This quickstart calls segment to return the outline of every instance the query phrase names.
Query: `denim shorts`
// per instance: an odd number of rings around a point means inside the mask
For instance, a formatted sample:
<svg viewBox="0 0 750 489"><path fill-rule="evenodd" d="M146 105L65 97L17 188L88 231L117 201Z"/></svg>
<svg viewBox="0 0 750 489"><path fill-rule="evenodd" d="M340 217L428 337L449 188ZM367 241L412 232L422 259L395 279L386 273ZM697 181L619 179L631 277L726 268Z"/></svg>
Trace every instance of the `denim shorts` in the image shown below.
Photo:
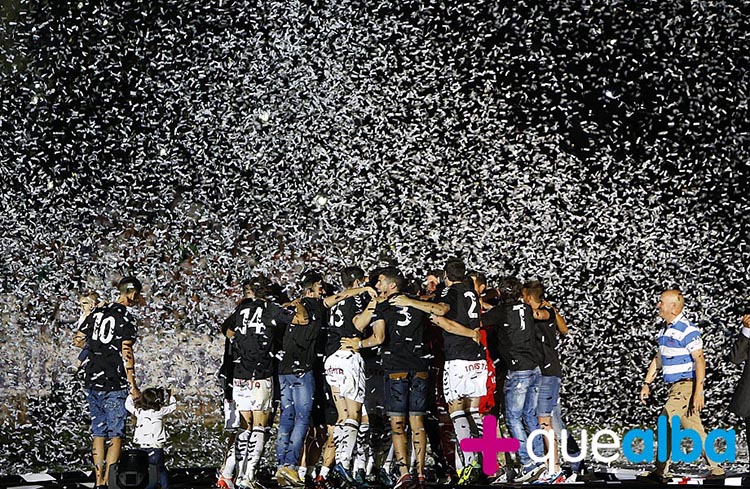
<svg viewBox="0 0 750 489"><path fill-rule="evenodd" d="M426 414L428 379L428 372L406 371L397 372L395 371L387 371L385 375L385 395L386 411L389 416L417 416Z"/></svg>
<svg viewBox="0 0 750 489"><path fill-rule="evenodd" d="M551 415L555 407L559 402L559 397L561 382L561 378L554 376L541 376L537 406L537 415L540 417L547 417Z"/></svg>
<svg viewBox="0 0 750 489"><path fill-rule="evenodd" d="M86 388L85 392L89 407L91 422L91 428L93 437L102 438L120 438L124 436L125 423L127 416L127 411L125 407L125 403L128 393L127 389L112 391L100 391Z"/></svg>

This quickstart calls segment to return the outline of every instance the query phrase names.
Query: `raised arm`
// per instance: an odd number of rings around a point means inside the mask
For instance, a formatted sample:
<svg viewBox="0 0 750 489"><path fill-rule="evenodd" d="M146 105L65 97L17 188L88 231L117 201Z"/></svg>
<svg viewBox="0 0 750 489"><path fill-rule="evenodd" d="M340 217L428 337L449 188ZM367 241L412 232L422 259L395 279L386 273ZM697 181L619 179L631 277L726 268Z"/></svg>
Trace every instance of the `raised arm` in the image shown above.
<svg viewBox="0 0 750 489"><path fill-rule="evenodd" d="M363 348L371 348L379 345L383 343L385 338L385 320L376 320L373 325L373 334L364 340L360 340L359 338L341 338L341 347L349 350L358 351Z"/></svg>
<svg viewBox="0 0 750 489"><path fill-rule="evenodd" d="M299 325L305 325L309 324L309 317L306 309L299 298L292 302L296 309L294 318L292 320L292 324Z"/></svg>
<svg viewBox="0 0 750 489"><path fill-rule="evenodd" d="M353 318L353 323L358 331L363 331L369 325L376 306L378 302L378 297L373 297L366 308L359 314Z"/></svg>
<svg viewBox="0 0 750 489"><path fill-rule="evenodd" d="M74 335L72 343L74 347L80 348L84 348L86 345L86 341L87 337L86 334L81 331L77 331Z"/></svg>
<svg viewBox="0 0 750 489"><path fill-rule="evenodd" d="M555 315L556 325L559 332L563 335L567 334L569 329L565 320L563 316L559 312L552 304L545 300L541 305L548 307L553 311Z"/></svg>
<svg viewBox="0 0 750 489"><path fill-rule="evenodd" d="M481 334L479 329L471 329L464 326L457 322L442 316L436 316L434 315L430 317L432 322L444 330L453 334L470 338L477 343L480 343Z"/></svg>
<svg viewBox="0 0 750 489"><path fill-rule="evenodd" d="M366 292L372 297L378 296L374 288L370 287L360 287L358 288L347 289L334 295L324 298L324 304L326 308L331 308L338 303L349 298L362 294Z"/></svg>
<svg viewBox="0 0 750 489"><path fill-rule="evenodd" d="M389 300L390 304L399 307L412 307L429 314L436 316L444 316L450 309L450 305L443 303L434 303L411 298L404 295L398 295Z"/></svg>
<svg viewBox="0 0 750 489"><path fill-rule="evenodd" d="M170 414L175 411L177 406L176 401L176 399L174 395L170 393L169 395L169 399L168 404L161 409L162 414L165 415Z"/></svg>

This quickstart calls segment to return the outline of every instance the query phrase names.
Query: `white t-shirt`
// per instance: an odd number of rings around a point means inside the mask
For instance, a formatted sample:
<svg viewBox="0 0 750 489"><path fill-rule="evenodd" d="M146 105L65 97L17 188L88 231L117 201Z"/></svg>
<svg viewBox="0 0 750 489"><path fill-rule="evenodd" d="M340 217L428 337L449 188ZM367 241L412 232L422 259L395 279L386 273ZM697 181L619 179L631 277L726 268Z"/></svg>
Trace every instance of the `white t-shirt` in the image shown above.
<svg viewBox="0 0 750 489"><path fill-rule="evenodd" d="M176 407L176 401L174 396L170 396L169 403L158 411L149 409L140 409L135 407L132 396L129 395L126 400L126 409L137 417L137 421L134 438L134 442L142 448L162 448L167 439L167 433L163 424L163 417L175 411Z"/></svg>

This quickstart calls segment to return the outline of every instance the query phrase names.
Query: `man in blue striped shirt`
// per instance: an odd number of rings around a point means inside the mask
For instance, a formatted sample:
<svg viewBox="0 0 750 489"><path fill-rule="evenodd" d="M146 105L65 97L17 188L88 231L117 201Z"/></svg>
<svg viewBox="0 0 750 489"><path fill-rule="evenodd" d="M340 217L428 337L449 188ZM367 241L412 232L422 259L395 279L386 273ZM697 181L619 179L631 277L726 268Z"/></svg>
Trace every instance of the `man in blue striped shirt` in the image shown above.
<svg viewBox="0 0 750 489"><path fill-rule="evenodd" d="M669 427L673 416L679 416L682 429L694 429L700 436L702 446L705 442L706 436L699 414L704 406L705 359L703 355L703 344L700 331L683 315L684 297L679 290L667 290L661 294L657 307L659 314L667 323L660 332L658 339L659 350L650 363L640 395L643 405L650 394L650 384L656 379L658 367L662 369L665 382L670 385L668 399L661 415L667 416ZM664 482L668 474L669 462L671 455L671 428L667 438L667 460L663 462L656 460L656 469L648 475L649 479ZM710 465L710 478L720 478L724 476L724 470L715 462L707 458L705 450L702 454Z"/></svg>

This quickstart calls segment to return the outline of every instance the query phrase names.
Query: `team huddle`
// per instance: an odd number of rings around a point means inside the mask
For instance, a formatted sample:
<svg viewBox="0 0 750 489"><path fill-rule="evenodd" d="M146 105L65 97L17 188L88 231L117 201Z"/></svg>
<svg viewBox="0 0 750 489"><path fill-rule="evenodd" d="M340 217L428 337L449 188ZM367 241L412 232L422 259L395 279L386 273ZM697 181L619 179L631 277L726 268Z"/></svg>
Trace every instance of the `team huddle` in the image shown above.
<svg viewBox="0 0 750 489"><path fill-rule="evenodd" d="M559 395L562 371L556 348L558 334L567 332L565 321L544 298L544 288L538 280L523 284L515 277L504 278L496 289L488 290L482 273L468 274L461 259L451 259L442 270L430 272L425 290L408 282L396 267L380 268L367 274L356 266L341 270L343 291L326 295L322 275L308 271L301 278L302 297L282 304L274 295L271 280L259 275L243 282L243 299L221 328L226 340L221 374L225 382L225 420L231 433L218 487L259 488L256 476L274 415L274 389L280 393L276 480L283 486L313 486L324 489L337 482L352 488L373 482L398 488L425 487L425 459L429 449L438 478L462 485L478 483L484 476L479 453L460 451L459 440L482 436L484 414L502 414L509 434L524 446L529 433L540 428L559 435L564 427L560 416ZM583 469L580 462L561 468L555 436L534 438L533 454L550 459L549 465L532 460L526 450L518 451L519 468L509 463L493 482L572 481ZM572 437L566 443L573 460L580 453Z"/></svg>

